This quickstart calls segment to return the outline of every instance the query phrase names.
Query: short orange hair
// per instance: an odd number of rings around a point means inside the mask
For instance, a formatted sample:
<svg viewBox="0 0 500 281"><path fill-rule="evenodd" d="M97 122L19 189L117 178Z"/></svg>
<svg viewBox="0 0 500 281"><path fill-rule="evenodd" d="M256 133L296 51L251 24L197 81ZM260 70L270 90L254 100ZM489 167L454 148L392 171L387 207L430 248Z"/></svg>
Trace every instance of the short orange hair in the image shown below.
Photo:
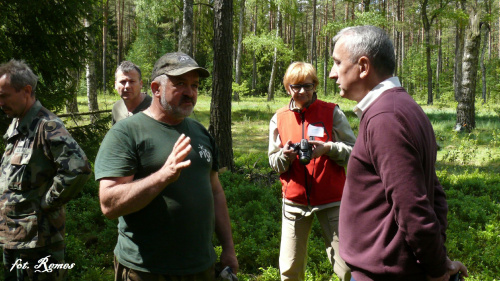
<svg viewBox="0 0 500 281"><path fill-rule="evenodd" d="M283 84L286 90L288 90L288 86L292 84L298 83L304 81L307 77L311 77L316 88L318 86L319 82L316 71L312 64L304 62L293 62L288 68L284 76L283 80Z"/></svg>

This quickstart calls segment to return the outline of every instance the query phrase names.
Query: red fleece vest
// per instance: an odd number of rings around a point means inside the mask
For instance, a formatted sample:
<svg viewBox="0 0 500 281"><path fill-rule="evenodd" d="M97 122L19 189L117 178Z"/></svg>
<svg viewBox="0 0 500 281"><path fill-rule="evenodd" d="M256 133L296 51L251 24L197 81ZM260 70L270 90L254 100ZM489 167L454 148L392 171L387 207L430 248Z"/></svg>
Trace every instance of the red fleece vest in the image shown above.
<svg viewBox="0 0 500 281"><path fill-rule="evenodd" d="M340 201L342 196L343 189L345 181L345 169L327 156L324 155L312 160L307 166L301 165L297 158L290 166L288 170L280 175L282 186L283 197L293 202L301 204L315 206ZM307 109L303 109L300 113L291 111L288 106L282 108L277 111L277 124L282 146L289 140L295 143L299 142L302 138L302 123L304 123L304 138L309 139L308 129L310 124L315 126L324 128L323 137L315 137L315 140L325 141L333 141L333 114L336 104L315 100Z"/></svg>

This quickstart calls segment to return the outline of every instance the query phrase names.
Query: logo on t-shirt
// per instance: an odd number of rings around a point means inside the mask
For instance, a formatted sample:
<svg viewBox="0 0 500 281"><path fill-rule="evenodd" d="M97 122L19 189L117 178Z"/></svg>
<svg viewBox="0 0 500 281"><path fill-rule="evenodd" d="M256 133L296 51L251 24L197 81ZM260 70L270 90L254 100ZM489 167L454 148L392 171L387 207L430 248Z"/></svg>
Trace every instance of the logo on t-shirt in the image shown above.
<svg viewBox="0 0 500 281"><path fill-rule="evenodd" d="M208 163L209 162L211 161L211 155L210 151L207 150L203 145L199 144L199 151L200 149L199 153L201 158L206 158Z"/></svg>

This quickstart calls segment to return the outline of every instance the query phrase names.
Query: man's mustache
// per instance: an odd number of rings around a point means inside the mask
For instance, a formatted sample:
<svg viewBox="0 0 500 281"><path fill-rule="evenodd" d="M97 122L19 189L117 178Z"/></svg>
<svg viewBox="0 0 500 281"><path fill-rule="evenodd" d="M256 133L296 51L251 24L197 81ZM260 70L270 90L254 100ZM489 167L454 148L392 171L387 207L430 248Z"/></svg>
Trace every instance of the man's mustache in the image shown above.
<svg viewBox="0 0 500 281"><path fill-rule="evenodd" d="M193 104L195 103L193 98L186 96L182 96L181 101L180 99L180 103L182 103L189 102Z"/></svg>

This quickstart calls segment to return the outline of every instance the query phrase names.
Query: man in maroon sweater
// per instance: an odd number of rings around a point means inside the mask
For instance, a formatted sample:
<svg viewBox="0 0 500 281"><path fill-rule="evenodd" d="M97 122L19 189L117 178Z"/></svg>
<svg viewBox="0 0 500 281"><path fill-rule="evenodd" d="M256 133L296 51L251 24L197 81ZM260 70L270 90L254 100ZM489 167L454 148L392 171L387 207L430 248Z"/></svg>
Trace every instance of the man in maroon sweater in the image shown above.
<svg viewBox="0 0 500 281"><path fill-rule="evenodd" d="M461 262L449 260L445 246L448 209L444 192L435 173L435 166L437 146L432 125L422 109L401 86L397 77L393 77L395 66L394 48L390 39L383 30L372 26L359 26L342 29L334 38L333 65L329 78L335 79L340 89L340 96L358 102L354 110L360 119L359 134L348 163L347 176L340 212L339 226L340 254L352 270L353 280L360 281L376 280L385 281L399 280L404 281L448 281L452 275L460 271L462 275L467 276L467 269Z"/></svg>

